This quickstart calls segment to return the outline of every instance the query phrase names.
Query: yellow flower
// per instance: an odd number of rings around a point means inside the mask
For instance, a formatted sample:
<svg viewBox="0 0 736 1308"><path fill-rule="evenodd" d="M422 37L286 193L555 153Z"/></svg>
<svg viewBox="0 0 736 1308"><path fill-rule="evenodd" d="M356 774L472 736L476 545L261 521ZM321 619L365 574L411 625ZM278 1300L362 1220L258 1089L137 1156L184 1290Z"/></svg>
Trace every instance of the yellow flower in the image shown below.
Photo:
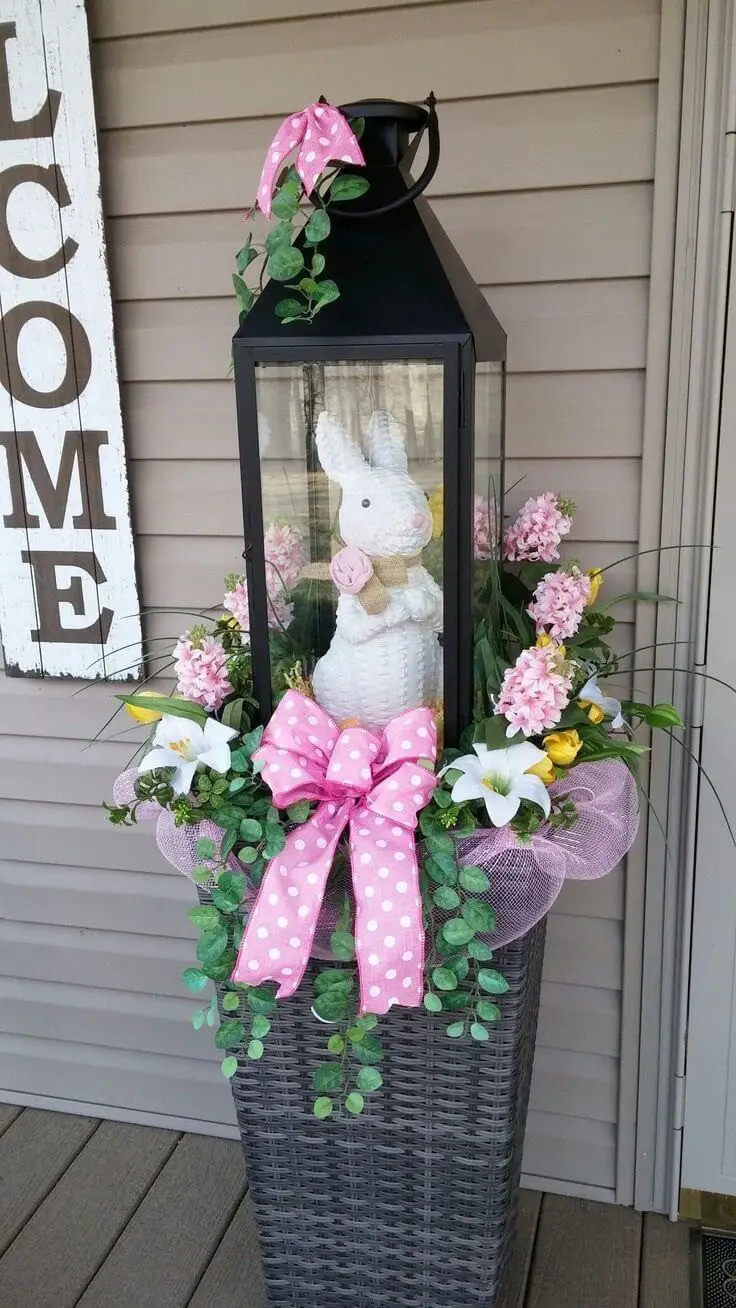
<svg viewBox="0 0 736 1308"><path fill-rule="evenodd" d="M552 763L562 766L571 766L582 746L583 742L576 730L564 730L549 734L544 739L543 744L546 752Z"/></svg>
<svg viewBox="0 0 736 1308"><path fill-rule="evenodd" d="M591 582L590 593L586 607L594 605L596 601L603 582L603 570L599 568L588 569L587 574Z"/></svg>
<svg viewBox="0 0 736 1308"><path fill-rule="evenodd" d="M586 700L578 700L579 706L584 709L588 708L588 715L589 719L593 724L597 725L604 720L605 714L599 705Z"/></svg>
<svg viewBox="0 0 736 1308"><path fill-rule="evenodd" d="M234 632L240 632L240 625L235 616L228 612L226 612L220 615L220 622L226 625L228 629Z"/></svg>
<svg viewBox="0 0 736 1308"><path fill-rule="evenodd" d="M444 506L444 492L443 487L440 487L428 497L428 505L432 518L433 527L432 534L432 539L441 539L443 532Z"/></svg>
<svg viewBox="0 0 736 1308"><path fill-rule="evenodd" d="M558 644L552 637L545 633L541 633L537 638L536 645L539 648L545 648L549 646L554 646L562 660L566 659L566 648L564 644Z"/></svg>
<svg viewBox="0 0 736 1308"><path fill-rule="evenodd" d="M137 722L143 724L148 725L161 719L162 715L160 711L145 708L128 703L126 703L125 708L128 714ZM150 696L155 696L161 692L142 690L136 693L139 697Z"/></svg>
<svg viewBox="0 0 736 1308"><path fill-rule="evenodd" d="M550 785L556 780L556 772L550 757L546 754L545 758L531 767L527 771L542 779L545 785Z"/></svg>

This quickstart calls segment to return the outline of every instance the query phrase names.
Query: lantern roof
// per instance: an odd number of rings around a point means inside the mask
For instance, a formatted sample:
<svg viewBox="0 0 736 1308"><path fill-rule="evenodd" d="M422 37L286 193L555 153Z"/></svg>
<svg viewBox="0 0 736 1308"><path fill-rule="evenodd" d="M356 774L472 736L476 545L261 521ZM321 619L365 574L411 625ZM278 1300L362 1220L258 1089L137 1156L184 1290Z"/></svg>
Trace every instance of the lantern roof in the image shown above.
<svg viewBox="0 0 736 1308"><path fill-rule="evenodd" d="M274 312L278 302L290 294L282 283L270 280L234 336L250 348L268 348L298 355L307 346L333 351L342 346L390 347L392 355L404 344L428 345L472 342L477 361L505 359L505 332L425 199L410 199L407 192L413 181L406 170L416 147L409 138L428 122L429 114L423 106L398 104L392 101L368 101L340 107L346 116L366 119L361 144L366 161L365 168L347 169L369 179L371 188L359 199L330 205L331 232L318 248L326 259L325 275L337 283L341 296L324 307L312 321L282 324ZM388 211L373 216L371 210L390 205Z"/></svg>

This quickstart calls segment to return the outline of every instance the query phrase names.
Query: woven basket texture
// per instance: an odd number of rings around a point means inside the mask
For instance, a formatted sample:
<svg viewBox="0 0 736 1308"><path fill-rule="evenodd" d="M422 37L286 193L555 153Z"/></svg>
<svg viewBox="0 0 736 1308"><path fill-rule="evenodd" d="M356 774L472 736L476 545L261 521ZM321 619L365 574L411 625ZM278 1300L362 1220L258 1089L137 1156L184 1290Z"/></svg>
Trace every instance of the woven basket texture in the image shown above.
<svg viewBox="0 0 736 1308"><path fill-rule="evenodd" d="M312 1071L327 1058L325 1045L330 1029L311 1015L312 990L307 978L295 997L280 1004L261 1062L242 1060L232 1084L258 1226L269 1304L274 1308L461 1308L494 1306L511 1252L538 1011L545 923L497 953L495 963L511 985L499 1003L502 1015L485 1043L446 1037L447 1020L418 1010L394 1009L380 1023L385 1085L367 1098L364 1114L319 1121L313 1116Z"/></svg>

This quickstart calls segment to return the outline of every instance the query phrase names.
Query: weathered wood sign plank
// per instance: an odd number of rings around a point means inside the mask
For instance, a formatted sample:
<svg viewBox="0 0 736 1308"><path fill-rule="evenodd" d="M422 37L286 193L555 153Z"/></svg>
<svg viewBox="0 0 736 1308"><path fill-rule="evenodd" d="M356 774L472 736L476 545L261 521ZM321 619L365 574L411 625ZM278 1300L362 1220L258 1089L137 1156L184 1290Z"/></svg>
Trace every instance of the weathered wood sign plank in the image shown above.
<svg viewBox="0 0 736 1308"><path fill-rule="evenodd" d="M0 0L0 493L0 628L7 672L21 675L129 677L140 674L141 636L109 282L107 272L87 25L83 0Z"/></svg>

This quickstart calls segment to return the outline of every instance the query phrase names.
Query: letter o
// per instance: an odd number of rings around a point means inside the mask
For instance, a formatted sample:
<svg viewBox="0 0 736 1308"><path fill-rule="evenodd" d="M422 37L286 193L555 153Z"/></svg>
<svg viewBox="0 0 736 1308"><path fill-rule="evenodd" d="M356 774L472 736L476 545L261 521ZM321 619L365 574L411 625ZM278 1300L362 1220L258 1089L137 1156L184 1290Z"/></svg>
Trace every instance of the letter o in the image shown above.
<svg viewBox="0 0 736 1308"><path fill-rule="evenodd" d="M79 320L64 307L50 302L30 301L13 307L3 316L2 323L5 349L0 351L0 383L18 402L34 408L45 409L59 408L68 404L82 394L89 381L92 363L91 349L87 335ZM48 392L38 391L28 382L21 372L18 354L19 335L23 327L33 319L45 319L57 328L65 347L66 365L64 377L56 389Z"/></svg>

